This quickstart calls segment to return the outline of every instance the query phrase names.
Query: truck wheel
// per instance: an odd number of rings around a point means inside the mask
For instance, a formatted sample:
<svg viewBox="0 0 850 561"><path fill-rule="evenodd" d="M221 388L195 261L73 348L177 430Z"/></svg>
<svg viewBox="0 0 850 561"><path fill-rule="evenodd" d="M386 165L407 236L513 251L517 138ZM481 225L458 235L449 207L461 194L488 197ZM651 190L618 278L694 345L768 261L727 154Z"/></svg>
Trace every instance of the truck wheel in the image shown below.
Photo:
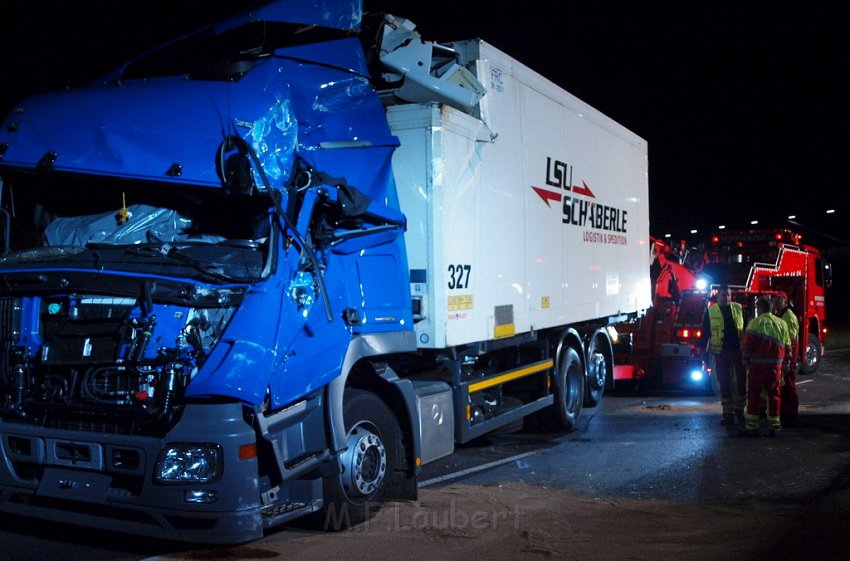
<svg viewBox="0 0 850 561"><path fill-rule="evenodd" d="M555 402L553 406L546 409L544 421L546 426L555 430L562 430L571 431L575 429L581 412L585 396L585 376L579 354L572 348L568 348L564 352L558 365L558 370L556 374L556 381Z"/></svg>
<svg viewBox="0 0 850 561"><path fill-rule="evenodd" d="M816 333L809 334L809 337L805 352L804 360L800 367L802 373L808 375L812 375L816 373L819 367L821 355L821 345Z"/></svg>
<svg viewBox="0 0 850 561"><path fill-rule="evenodd" d="M596 341L594 340L590 347L588 354L587 375L587 391L584 405L588 407L595 407L601 402L603 395L608 374L607 363L604 354L597 349Z"/></svg>
<svg viewBox="0 0 850 561"><path fill-rule="evenodd" d="M401 431L397 420L387 406L374 394L367 391L348 388L344 394L343 415L347 433L347 449L339 455L340 474L324 478L324 504L321 512L323 528L327 531L338 531L348 529L367 520L378 511L385 494L388 482L395 467L396 448L401 440Z"/></svg>

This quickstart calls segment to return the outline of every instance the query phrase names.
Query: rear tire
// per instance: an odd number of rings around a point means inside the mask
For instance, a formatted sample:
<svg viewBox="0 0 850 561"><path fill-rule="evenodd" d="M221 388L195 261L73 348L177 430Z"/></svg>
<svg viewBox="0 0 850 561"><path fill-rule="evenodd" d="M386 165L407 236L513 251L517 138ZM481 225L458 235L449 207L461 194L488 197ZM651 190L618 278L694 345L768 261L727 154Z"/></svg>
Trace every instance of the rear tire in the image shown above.
<svg viewBox="0 0 850 561"><path fill-rule="evenodd" d="M344 393L343 414L347 435L348 448L339 455L340 474L324 478L324 504L320 512L322 528L327 531L337 531L349 529L368 520L379 510L385 496L388 484L395 468L396 448L401 441L401 431L397 420L384 402L373 393L363 390L348 388Z"/></svg>
<svg viewBox="0 0 850 561"><path fill-rule="evenodd" d="M556 430L564 430L569 432L575 429L581 412L585 397L585 374L579 354L572 348L566 348L557 364L556 380L555 403L544 411L544 422L547 427Z"/></svg>
<svg viewBox="0 0 850 561"><path fill-rule="evenodd" d="M588 351L587 374L587 391L584 406L589 407L595 407L601 402L604 392L608 376L608 362L603 353L597 348L597 339L594 339Z"/></svg>

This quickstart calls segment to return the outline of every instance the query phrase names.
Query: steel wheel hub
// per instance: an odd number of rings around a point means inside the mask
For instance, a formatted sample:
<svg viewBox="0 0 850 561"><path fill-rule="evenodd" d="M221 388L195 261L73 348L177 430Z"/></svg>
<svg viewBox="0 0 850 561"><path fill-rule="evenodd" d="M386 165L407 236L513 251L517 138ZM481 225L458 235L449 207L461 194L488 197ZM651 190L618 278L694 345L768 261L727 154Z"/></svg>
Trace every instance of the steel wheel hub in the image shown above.
<svg viewBox="0 0 850 561"><path fill-rule="evenodd" d="M604 356L600 353L594 353L591 359L590 368L590 378L593 383L593 389L601 389L604 385L607 372Z"/></svg>
<svg viewBox="0 0 850 561"><path fill-rule="evenodd" d="M386 473L387 467L386 450L379 436L366 428L362 425L358 425L351 430L347 438L348 448L341 456L342 472L340 476L342 484L350 496L366 496L376 491L380 485Z"/></svg>

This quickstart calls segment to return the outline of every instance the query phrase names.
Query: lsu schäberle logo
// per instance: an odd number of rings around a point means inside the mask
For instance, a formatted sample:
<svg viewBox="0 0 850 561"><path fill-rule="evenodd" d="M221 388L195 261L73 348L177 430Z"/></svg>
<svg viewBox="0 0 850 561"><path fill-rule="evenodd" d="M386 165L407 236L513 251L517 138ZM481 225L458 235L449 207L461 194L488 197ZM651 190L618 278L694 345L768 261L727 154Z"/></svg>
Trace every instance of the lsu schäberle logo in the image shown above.
<svg viewBox="0 0 850 561"><path fill-rule="evenodd" d="M562 161L546 157L546 187L530 186L548 207L553 208L553 202L562 212L562 224L588 229L583 236L585 240L600 243L626 243L625 236L619 235L606 235L606 233L626 234L628 230L628 210L604 204L596 200L596 196L589 185L583 180L580 185L573 184L574 166Z"/></svg>

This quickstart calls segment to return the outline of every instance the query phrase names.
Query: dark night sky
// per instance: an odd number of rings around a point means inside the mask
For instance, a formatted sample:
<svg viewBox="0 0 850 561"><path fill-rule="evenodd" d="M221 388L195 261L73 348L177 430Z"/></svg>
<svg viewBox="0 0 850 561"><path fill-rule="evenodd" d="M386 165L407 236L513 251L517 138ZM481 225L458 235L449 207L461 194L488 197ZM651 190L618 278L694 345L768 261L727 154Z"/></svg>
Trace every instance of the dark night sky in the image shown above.
<svg viewBox="0 0 850 561"><path fill-rule="evenodd" d="M480 37L510 54L648 140L652 234L682 236L693 226L704 231L717 225L742 226L755 217L764 225L783 226L785 217L793 212L805 226L814 226L838 240L850 240L839 225L850 212L845 191L850 183L850 112L845 82L850 70L850 3L837 1L795 2L778 0L716 1L708 3L587 0L560 3L562 13L551 12L552 2L501 3L473 1L371 2L365 8L377 7L414 21L425 39L443 41ZM166 37L190 28L241 3L182 0L123 3L36 1L6 3L0 29L0 60L5 76L0 108L5 115L17 99L36 91L83 83Z"/></svg>

